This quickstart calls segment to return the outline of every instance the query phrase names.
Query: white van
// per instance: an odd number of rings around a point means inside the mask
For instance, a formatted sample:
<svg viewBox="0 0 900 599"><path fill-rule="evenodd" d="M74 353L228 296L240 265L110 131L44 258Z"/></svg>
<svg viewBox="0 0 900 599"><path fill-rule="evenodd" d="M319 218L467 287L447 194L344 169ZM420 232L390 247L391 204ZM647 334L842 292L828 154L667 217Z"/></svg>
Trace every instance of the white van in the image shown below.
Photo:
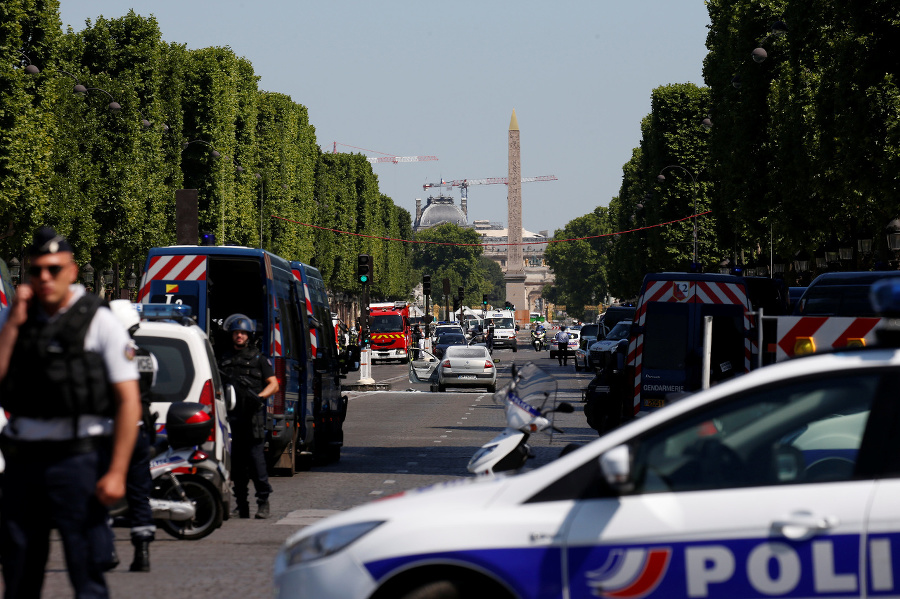
<svg viewBox="0 0 900 599"><path fill-rule="evenodd" d="M504 348L512 349L513 352L517 352L517 346L515 316L512 310L494 310L485 314L485 333L493 323L494 329L493 349Z"/></svg>

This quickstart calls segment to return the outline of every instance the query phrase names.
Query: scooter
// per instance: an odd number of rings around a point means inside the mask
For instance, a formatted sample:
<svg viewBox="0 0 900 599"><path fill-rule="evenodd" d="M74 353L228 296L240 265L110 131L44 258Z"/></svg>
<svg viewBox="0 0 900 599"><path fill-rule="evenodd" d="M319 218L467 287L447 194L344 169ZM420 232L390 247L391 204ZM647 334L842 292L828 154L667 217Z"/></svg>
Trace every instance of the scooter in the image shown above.
<svg viewBox="0 0 900 599"><path fill-rule="evenodd" d="M149 501L153 516L158 526L177 539L196 540L206 537L219 527L229 510L229 500L219 489L227 488L228 474L223 465L199 447L212 432L213 422L203 404L188 402L172 403L167 413L166 424L167 440L152 448L158 453L149 461L153 487ZM128 503L122 500L109 510L115 525L127 523Z"/></svg>
<svg viewBox="0 0 900 599"><path fill-rule="evenodd" d="M574 407L566 402L555 403L556 380L532 362L520 369L512 366L512 381L493 395L493 402L503 404L507 423L506 428L498 435L486 443L473 455L468 464L468 472L479 475L492 475L499 472L516 470L524 466L528 459L534 457L527 442L531 434L547 430L563 433L561 429L554 426L549 416L554 413L573 413Z"/></svg>
<svg viewBox="0 0 900 599"><path fill-rule="evenodd" d="M535 351L539 352L543 350L546 340L546 332L543 330L539 331L531 331L532 345Z"/></svg>

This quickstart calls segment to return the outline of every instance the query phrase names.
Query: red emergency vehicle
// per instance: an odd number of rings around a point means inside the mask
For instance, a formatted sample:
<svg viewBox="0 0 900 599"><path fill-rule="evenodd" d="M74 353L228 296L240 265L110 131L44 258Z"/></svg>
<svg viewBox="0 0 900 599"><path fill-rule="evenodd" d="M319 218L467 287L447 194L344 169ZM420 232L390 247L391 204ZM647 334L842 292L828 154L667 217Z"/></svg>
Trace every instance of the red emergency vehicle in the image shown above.
<svg viewBox="0 0 900 599"><path fill-rule="evenodd" d="M374 303L369 306L370 310L369 325L373 365L376 361L399 360L403 363L407 363L409 359L409 351L412 341L411 328L409 318L409 303L399 301L390 303Z"/></svg>

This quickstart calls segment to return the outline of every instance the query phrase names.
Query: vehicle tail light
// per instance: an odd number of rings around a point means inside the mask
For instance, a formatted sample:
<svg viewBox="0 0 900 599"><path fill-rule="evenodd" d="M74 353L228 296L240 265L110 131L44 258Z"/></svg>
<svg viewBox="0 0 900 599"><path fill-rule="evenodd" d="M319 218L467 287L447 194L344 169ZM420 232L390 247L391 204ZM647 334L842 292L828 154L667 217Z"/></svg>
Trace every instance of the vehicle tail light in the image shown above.
<svg viewBox="0 0 900 599"><path fill-rule="evenodd" d="M274 367L275 375L278 381L279 386L279 390L272 396L273 400L272 413L275 414L283 415L285 411L285 395L286 391L285 380L285 358L276 357L274 360Z"/></svg>
<svg viewBox="0 0 900 599"><path fill-rule="evenodd" d="M204 451L197 449L191 455L188 459L188 462L193 464L207 460L209 456Z"/></svg>
<svg viewBox="0 0 900 599"><path fill-rule="evenodd" d="M210 413L213 420L215 421L216 417L216 407L214 399L213 384L211 379L207 379L204 384L200 394L199 403L210 408ZM215 441L215 432L217 427L214 426L212 431L206 441Z"/></svg>
<svg viewBox="0 0 900 599"><path fill-rule="evenodd" d="M486 360L485 363L485 369L488 369L493 368L494 365L493 364L490 360Z"/></svg>
<svg viewBox="0 0 900 599"><path fill-rule="evenodd" d="M449 359L448 359L444 361L442 365L444 367L451 367L451 364Z"/></svg>

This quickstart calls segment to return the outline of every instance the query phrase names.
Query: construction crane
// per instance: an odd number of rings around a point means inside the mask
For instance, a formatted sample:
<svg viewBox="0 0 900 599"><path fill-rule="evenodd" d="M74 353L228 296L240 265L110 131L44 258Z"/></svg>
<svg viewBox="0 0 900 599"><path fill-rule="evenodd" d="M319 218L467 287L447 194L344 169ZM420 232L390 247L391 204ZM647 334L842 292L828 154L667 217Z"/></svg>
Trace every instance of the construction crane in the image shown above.
<svg viewBox="0 0 900 599"><path fill-rule="evenodd" d="M466 179L447 181L441 181L441 183L424 183L423 190L436 187L443 187L449 189L453 187L460 187L462 199L467 199L467 190L468 186L475 185L508 184L508 177L500 177L496 178L472 179ZM558 180L556 176L552 175L522 178L520 182L551 181Z"/></svg>
<svg viewBox="0 0 900 599"><path fill-rule="evenodd" d="M386 155L381 157L366 157L370 163L383 163L390 162L395 164L399 163L429 161L436 161L439 159L435 156L391 156L384 153L372 150L369 150L346 144L340 143L335 141L333 144L333 153L337 153L336 145L340 145L368 152L373 152Z"/></svg>

